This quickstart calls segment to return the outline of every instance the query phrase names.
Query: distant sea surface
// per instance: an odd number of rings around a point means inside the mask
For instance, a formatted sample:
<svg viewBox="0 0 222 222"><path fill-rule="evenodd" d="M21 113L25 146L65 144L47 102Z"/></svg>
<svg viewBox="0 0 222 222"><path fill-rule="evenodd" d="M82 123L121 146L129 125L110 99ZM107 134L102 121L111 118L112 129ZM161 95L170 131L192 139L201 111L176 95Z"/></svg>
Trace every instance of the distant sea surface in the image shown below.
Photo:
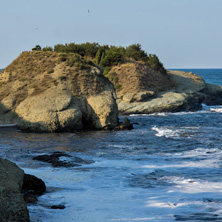
<svg viewBox="0 0 222 222"><path fill-rule="evenodd" d="M38 198L38 203L28 205L32 222L59 222L63 221L70 222L87 222L132 221L155 222L193 221L197 222L210 221L222 221L222 106L209 106L203 105L203 109L196 112L158 113L147 115L132 115L128 117L134 125L134 129L130 131L102 131L74 133L54 133L48 134L28 133L15 130L0 130L0 155L17 163L27 173L33 174L45 181L47 188L47 192ZM68 163L77 157L87 160L88 164L82 163L75 167L53 167L49 164L32 159L36 156L42 154L51 154L55 151L61 151L70 155L59 159ZM183 71L192 72L201 76L209 83L222 84L222 69L183 69ZM64 205L66 209L51 209L51 205ZM124 116L119 119L123 121Z"/></svg>

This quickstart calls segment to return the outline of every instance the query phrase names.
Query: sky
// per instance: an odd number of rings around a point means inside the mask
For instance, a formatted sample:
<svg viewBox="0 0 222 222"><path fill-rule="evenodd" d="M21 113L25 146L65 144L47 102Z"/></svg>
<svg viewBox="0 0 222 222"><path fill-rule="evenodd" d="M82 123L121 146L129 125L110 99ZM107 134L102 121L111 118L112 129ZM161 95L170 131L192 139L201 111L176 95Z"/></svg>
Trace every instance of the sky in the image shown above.
<svg viewBox="0 0 222 222"><path fill-rule="evenodd" d="M120 46L127 46L138 42L148 54L156 54L159 58L166 68L222 68L222 0L111 0L21 0L0 0L1 4L0 21L0 68L4 68L12 62L21 52L30 50L37 45L44 47L59 44L72 43L97 42L102 45L104 44Z"/></svg>

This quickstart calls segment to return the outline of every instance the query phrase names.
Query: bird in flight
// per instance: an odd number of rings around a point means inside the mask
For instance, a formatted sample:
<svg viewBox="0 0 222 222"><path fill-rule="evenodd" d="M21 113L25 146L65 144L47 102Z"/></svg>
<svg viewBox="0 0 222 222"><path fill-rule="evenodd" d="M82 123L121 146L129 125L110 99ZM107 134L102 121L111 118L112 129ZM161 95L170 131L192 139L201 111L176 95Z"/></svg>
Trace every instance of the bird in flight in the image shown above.
<svg viewBox="0 0 222 222"><path fill-rule="evenodd" d="M88 13L90 13L90 10L88 8Z"/></svg>

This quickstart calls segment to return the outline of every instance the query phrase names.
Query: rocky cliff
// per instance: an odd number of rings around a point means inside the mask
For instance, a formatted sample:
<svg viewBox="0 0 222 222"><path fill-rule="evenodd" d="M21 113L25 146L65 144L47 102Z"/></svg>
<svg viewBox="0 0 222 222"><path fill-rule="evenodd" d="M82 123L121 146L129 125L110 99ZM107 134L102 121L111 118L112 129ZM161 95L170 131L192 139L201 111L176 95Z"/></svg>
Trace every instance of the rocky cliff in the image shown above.
<svg viewBox="0 0 222 222"><path fill-rule="evenodd" d="M167 73L163 73L152 70L145 63L133 61L133 62L113 67L107 75L110 80L112 81L116 88L118 108L120 114L128 115L131 114L148 114L156 112L166 112L189 111L194 111L200 109L203 102L209 105L213 105L222 104L222 87L206 83L201 77L195 74L178 71L167 71Z"/></svg>
<svg viewBox="0 0 222 222"><path fill-rule="evenodd" d="M222 104L222 88L211 84L207 84L202 78L192 73L188 73L177 71L168 71L161 72L151 68L147 62L132 60L127 60L117 65L112 65L110 71L104 74L101 67L94 65L92 58L88 59L78 54L72 53L63 53L44 51L33 51L31 52L24 52L5 69L1 72L0 79L0 124L16 123L20 128L33 131L50 132L73 131L85 129L113 129L118 123L118 112L125 115L132 114L147 114L157 112L193 111L201 108L202 102L211 105Z"/></svg>
<svg viewBox="0 0 222 222"><path fill-rule="evenodd" d="M17 123L20 128L35 131L49 132L64 131L72 131L86 129L91 129L114 128L118 122L118 110L115 97L116 97L113 85L107 78L103 76L100 68L96 66L91 62L73 53L60 53L52 52L35 51L31 52L24 52L5 69L2 72L0 76L0 123Z"/></svg>

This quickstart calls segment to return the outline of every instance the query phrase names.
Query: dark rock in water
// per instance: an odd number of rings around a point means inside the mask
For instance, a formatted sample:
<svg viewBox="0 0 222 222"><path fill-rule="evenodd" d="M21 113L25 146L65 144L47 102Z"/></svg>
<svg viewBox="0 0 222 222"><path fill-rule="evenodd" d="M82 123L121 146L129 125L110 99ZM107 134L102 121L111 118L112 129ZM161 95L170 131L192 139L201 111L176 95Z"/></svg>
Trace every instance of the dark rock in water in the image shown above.
<svg viewBox="0 0 222 222"><path fill-rule="evenodd" d="M176 221L222 221L222 217L220 215L212 213L193 213L195 214L187 215L174 215Z"/></svg>
<svg viewBox="0 0 222 222"><path fill-rule="evenodd" d="M54 167L71 167L82 166L79 164L88 164L94 162L92 161L87 161L82 159L78 157L73 157L63 152L54 152L53 154L47 155L40 155L33 158L33 160L37 160L50 163ZM70 159L71 160L67 162L66 160L60 160L61 157L69 157Z"/></svg>
<svg viewBox="0 0 222 222"><path fill-rule="evenodd" d="M36 157L33 158L33 160L37 160L45 162L52 163L50 164L54 167L66 167L81 166L78 164L72 163L65 161L60 160L60 157L71 157L71 156L63 152L54 152L53 154L49 155L40 155Z"/></svg>
<svg viewBox="0 0 222 222"><path fill-rule="evenodd" d="M55 205L51 206L51 209L65 209L65 206L63 205Z"/></svg>
<svg viewBox="0 0 222 222"><path fill-rule="evenodd" d="M32 193L38 195L39 195L43 194L46 190L46 186L44 182L40 179L32 175L28 174L24 174L22 190L22 192L27 193L25 192Z"/></svg>
<svg viewBox="0 0 222 222"><path fill-rule="evenodd" d="M32 194L26 193L27 194L23 194L25 195L23 196L26 203L34 203L38 201L37 197L36 196Z"/></svg>
<svg viewBox="0 0 222 222"><path fill-rule="evenodd" d="M201 91L205 96L203 103L205 103L207 105L222 105L222 86L220 86L212 84L206 83L206 87Z"/></svg>
<svg viewBox="0 0 222 222"><path fill-rule="evenodd" d="M123 123L121 123L113 129L116 130L129 130L133 129L133 124L129 122L131 121L127 118L124 118L124 119Z"/></svg>

